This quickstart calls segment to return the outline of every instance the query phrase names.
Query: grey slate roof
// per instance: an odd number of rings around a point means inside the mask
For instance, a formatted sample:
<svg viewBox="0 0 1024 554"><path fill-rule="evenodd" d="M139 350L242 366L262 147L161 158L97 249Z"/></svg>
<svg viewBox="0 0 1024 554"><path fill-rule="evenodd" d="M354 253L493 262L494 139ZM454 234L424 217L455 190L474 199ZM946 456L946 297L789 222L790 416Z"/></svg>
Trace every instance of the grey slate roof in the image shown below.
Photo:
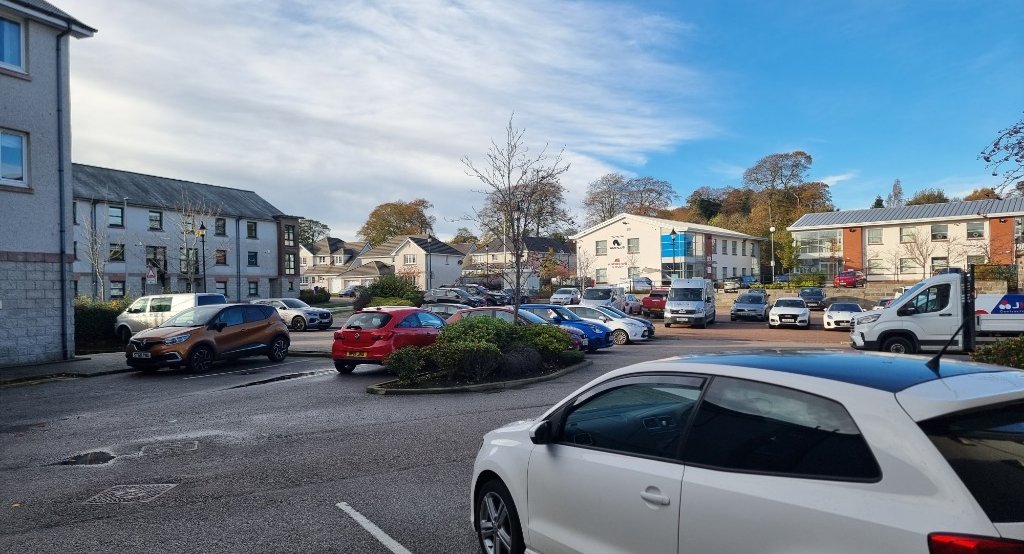
<svg viewBox="0 0 1024 554"><path fill-rule="evenodd" d="M312 254L317 255L324 255L333 254L339 251L346 249L346 243L341 239L333 237L326 237L314 243L306 245L307 250Z"/></svg>
<svg viewBox="0 0 1024 554"><path fill-rule="evenodd" d="M377 261L372 261L358 267L345 271L342 275L347 278L358 277L374 277L382 275L390 275L394 274L394 270L393 266Z"/></svg>
<svg viewBox="0 0 1024 554"><path fill-rule="evenodd" d="M73 164L73 193L75 198L85 200L96 200L119 204L127 197L129 205L174 210L186 195L190 202L202 202L222 216L271 220L276 216L284 216L282 212L254 192L236 189L80 164Z"/></svg>
<svg viewBox="0 0 1024 554"><path fill-rule="evenodd" d="M917 220L934 220L1003 215L1024 215L1024 198L1016 197L1000 200L984 200L870 209L805 214L786 229L793 230L822 227L856 226L876 223L901 222Z"/></svg>
<svg viewBox="0 0 1024 554"><path fill-rule="evenodd" d="M385 257L390 257L395 250L407 240L411 240L422 250L431 254L443 254L458 256L462 256L462 253L449 245L445 242L433 237L428 246L427 235L400 235L391 238L377 246L362 254L361 258Z"/></svg>
<svg viewBox="0 0 1024 554"><path fill-rule="evenodd" d="M528 236L524 238L524 244L526 251L530 252L545 253L551 251L555 253L571 253L565 244L551 238L543 237L532 237ZM487 250L498 252L504 251L505 247L501 239L493 239L487 246Z"/></svg>
<svg viewBox="0 0 1024 554"><path fill-rule="evenodd" d="M44 13L44 14L64 20L88 30L94 33L98 30L86 25L69 14L58 8L46 0L7 0L12 3L29 9Z"/></svg>
<svg viewBox="0 0 1024 554"><path fill-rule="evenodd" d="M463 256L464 254L447 243L434 237L429 241L424 237L414 236L410 236L409 239L426 252L430 254L435 254L459 256Z"/></svg>

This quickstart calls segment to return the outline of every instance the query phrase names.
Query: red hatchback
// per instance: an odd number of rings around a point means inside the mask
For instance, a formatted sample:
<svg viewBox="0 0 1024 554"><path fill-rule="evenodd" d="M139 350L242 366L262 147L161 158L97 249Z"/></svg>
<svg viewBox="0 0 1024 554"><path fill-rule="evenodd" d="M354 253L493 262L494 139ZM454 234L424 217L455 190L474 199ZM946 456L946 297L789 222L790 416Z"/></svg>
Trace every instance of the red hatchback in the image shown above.
<svg viewBox="0 0 1024 554"><path fill-rule="evenodd" d="M341 373L351 373L357 365L365 363L380 364L395 350L405 346L428 346L434 343L441 328L445 323L440 317L426 310L410 307L380 307L368 309L355 313L347 320L343 328L335 332L332 350L332 356L337 371Z"/></svg>
<svg viewBox="0 0 1024 554"><path fill-rule="evenodd" d="M863 272L854 270L849 270L841 272L835 276L833 286L838 287L858 287L863 286L866 282L866 278Z"/></svg>

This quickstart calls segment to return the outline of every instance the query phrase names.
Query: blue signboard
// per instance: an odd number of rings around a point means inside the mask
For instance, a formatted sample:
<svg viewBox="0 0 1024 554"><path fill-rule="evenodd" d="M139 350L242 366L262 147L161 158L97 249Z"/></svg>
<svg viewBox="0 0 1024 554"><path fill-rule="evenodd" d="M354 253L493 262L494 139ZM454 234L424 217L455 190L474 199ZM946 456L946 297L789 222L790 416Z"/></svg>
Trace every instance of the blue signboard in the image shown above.
<svg viewBox="0 0 1024 554"><path fill-rule="evenodd" d="M688 250L688 246L693 240L693 236L688 236L682 233L677 233L674 242L671 234L661 234L661 258L684 257Z"/></svg>
<svg viewBox="0 0 1024 554"><path fill-rule="evenodd" d="M1003 296L992 311L993 314L1020 314L1024 313L1024 295L1008 294Z"/></svg>

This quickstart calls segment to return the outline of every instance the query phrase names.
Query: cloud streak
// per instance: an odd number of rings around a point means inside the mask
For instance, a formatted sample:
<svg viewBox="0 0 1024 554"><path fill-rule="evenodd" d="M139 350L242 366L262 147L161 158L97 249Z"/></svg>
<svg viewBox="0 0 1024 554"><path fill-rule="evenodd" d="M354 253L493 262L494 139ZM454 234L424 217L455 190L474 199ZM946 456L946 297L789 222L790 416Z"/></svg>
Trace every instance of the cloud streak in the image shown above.
<svg viewBox="0 0 1024 554"><path fill-rule="evenodd" d="M579 200L587 183L616 168L643 164L649 154L716 133L715 127L699 116L712 87L700 73L665 58L669 47L690 31L685 23L639 13L615 4L420 0L406 2L283 0L275 1L193 0L122 3L111 0L82 0L73 13L101 31L93 38L73 45L72 90L75 161L254 190L287 213L325 221L337 235L350 240L371 209L380 202L424 197L434 203L441 235L459 227L453 207L480 203L479 186L466 176L458 160L465 154L481 160L491 138L499 135L513 110L533 147L564 148L574 168L564 178L572 199Z"/></svg>

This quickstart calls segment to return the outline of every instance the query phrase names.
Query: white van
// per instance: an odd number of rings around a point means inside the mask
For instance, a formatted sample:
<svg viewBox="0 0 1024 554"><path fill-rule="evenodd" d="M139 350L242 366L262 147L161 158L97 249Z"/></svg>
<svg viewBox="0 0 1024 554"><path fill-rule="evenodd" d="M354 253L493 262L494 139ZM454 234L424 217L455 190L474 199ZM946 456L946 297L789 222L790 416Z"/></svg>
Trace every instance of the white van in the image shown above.
<svg viewBox="0 0 1024 554"><path fill-rule="evenodd" d="M610 306L623 311L625 307L625 290L622 286L601 285L585 289L579 305L590 307Z"/></svg>
<svg viewBox="0 0 1024 554"><path fill-rule="evenodd" d="M681 323L703 328L710 324L715 323L716 314L715 305L715 290L713 280L701 278L676 278L672 280L665 306L664 321L665 327L669 327L674 323Z"/></svg>
<svg viewBox="0 0 1024 554"><path fill-rule="evenodd" d="M131 336L143 330L158 326L171 317L188 308L197 306L227 303L225 296L218 293L181 293L143 296L138 299L117 317L115 324L115 335L127 345Z"/></svg>

